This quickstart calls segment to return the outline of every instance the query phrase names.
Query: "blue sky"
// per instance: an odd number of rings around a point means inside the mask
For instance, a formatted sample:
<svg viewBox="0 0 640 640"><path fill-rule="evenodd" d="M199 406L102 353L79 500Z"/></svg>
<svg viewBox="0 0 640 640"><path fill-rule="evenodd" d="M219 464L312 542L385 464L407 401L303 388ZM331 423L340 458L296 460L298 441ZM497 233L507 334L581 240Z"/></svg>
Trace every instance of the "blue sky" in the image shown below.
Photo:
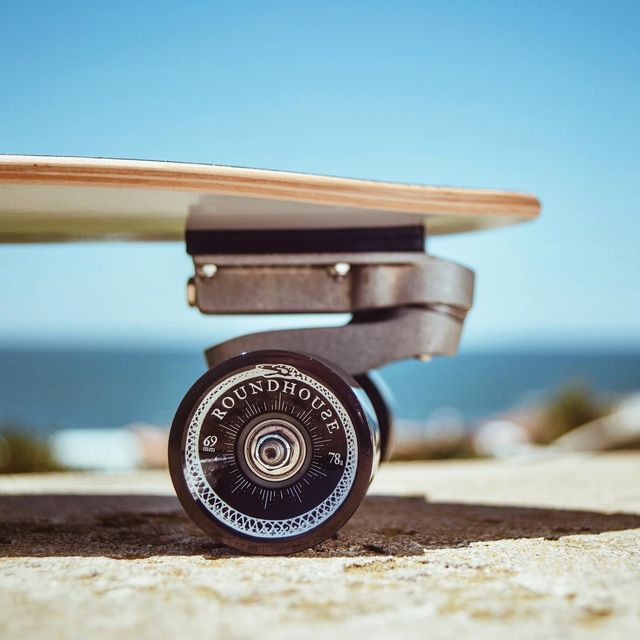
<svg viewBox="0 0 640 640"><path fill-rule="evenodd" d="M431 240L431 252L472 266L479 273L476 306L469 318L464 343L467 348L490 346L640 346L640 3L636 2L395 2L218 2L4 3L0 9L0 152L104 156L210 162L442 185L513 188L535 192L544 204L540 221L515 228ZM204 317L185 306L183 291L192 266L180 245L0 246L0 343L207 343L225 336L273 325L293 325L318 319L231 319Z"/></svg>

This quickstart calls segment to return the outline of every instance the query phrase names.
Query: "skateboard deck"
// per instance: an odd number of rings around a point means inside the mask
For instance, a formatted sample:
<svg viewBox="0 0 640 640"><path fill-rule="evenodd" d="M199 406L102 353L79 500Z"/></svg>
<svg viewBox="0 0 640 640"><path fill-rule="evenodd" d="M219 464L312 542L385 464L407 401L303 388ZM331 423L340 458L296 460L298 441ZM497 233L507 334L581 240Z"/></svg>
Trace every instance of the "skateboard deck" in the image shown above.
<svg viewBox="0 0 640 640"><path fill-rule="evenodd" d="M540 209L539 201L533 195L503 191L425 186L213 165L95 158L0 155L0 242L10 243L91 240L129 240L152 241L183 240L188 216L190 229L239 230L374 228L387 226L424 225L428 234L435 235L491 228L535 219Z"/></svg>

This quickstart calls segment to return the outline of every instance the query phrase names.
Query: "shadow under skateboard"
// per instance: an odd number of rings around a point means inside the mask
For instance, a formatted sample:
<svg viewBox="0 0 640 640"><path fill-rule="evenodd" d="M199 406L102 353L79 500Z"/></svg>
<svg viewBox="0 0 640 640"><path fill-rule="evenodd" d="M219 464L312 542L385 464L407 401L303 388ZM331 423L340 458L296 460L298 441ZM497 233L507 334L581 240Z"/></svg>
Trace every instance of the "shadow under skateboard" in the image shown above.
<svg viewBox="0 0 640 640"><path fill-rule="evenodd" d="M186 515L175 497L151 495L20 494L0 496L0 557L101 556L123 559L145 558L159 555L178 556L200 555L212 559L242 555L212 541ZM296 555L303 557L369 556L374 555L405 556L422 555L423 550L462 547L475 542L528 538L558 539L563 536L589 534L640 528L640 515L578 510L454 503L430 503L421 496L373 496L367 496L349 523L337 534L320 545Z"/></svg>

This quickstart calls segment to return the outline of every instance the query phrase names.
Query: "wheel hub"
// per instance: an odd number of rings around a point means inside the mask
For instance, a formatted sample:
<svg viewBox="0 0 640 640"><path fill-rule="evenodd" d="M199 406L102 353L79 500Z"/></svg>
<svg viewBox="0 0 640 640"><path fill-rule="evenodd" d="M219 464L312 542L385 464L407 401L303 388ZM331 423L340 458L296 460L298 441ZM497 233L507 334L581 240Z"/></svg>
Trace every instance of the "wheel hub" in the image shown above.
<svg viewBox="0 0 640 640"><path fill-rule="evenodd" d="M297 474L305 462L307 451L306 441L298 426L282 417L270 417L254 425L246 436L243 453L247 465L254 474L263 480L273 482L280 482L288 480Z"/></svg>

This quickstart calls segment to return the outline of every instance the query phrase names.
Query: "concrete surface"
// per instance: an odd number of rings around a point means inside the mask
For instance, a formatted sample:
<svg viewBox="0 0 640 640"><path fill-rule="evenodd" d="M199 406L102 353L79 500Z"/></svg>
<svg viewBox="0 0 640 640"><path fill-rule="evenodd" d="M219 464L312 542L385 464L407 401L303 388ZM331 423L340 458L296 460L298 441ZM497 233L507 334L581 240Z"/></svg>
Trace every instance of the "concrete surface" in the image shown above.
<svg viewBox="0 0 640 640"><path fill-rule="evenodd" d="M244 557L210 542L183 514L163 471L130 475L64 474L0 477L0 637L4 640L15 638L244 638L457 638L639 638L640 625L640 453L571 456L516 462L485 461L390 464L382 468L363 506L337 537L302 555L279 558Z"/></svg>

